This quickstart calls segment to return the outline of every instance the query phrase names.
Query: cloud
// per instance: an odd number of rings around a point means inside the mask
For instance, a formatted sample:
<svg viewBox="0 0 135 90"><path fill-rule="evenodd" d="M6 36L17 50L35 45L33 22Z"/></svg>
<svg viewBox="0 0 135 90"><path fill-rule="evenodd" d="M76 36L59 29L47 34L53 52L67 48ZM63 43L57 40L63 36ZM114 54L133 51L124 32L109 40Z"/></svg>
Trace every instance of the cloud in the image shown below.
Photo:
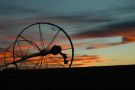
<svg viewBox="0 0 135 90"><path fill-rule="evenodd" d="M104 29L92 30L83 30L86 32L81 32L72 36L72 38L76 39L80 39L93 38L100 38L105 37L120 36L131 36L135 34L135 27L133 28L134 27L130 28L132 27L126 28L122 28L124 27L118 28L110 28L112 27Z"/></svg>
<svg viewBox="0 0 135 90"><path fill-rule="evenodd" d="M15 3L12 2L11 3L8 3L8 2L2 2L2 1L0 2L0 15L13 15L13 14L24 14L24 13L27 13L28 14L28 13L34 13L34 12L37 12L37 10L34 10L34 9L29 9L29 8L21 7L21 6L17 5ZM11 4L12 3L12 4Z"/></svg>
<svg viewBox="0 0 135 90"><path fill-rule="evenodd" d="M132 42L135 42L135 21L127 21L129 22L114 23L110 24L105 26L100 29L90 30L92 29L88 30L85 30L76 34L75 34L72 36L70 37L76 40L77 39L81 40L85 39L98 38L104 38L108 39L106 38L111 37L121 36L122 38L121 42L104 43L102 42L98 44L94 44L87 47L86 49L93 49L106 47L111 46L124 44Z"/></svg>
<svg viewBox="0 0 135 90"><path fill-rule="evenodd" d="M40 10L31 9L27 7L23 7L18 5L18 6L15 4L4 3L0 3L0 14L1 12L0 16L4 16L8 17L8 19L2 19L2 18L0 19L2 22L0 24L0 29L4 31L7 29L7 30L17 26L18 25L26 25L31 24L35 22L50 22L54 23L55 22L60 23L58 22L63 23L72 24L72 23L76 24L77 23L95 23L111 21L111 19L106 17L103 17L96 13L90 12L86 12L84 13L80 12L76 14L76 13L64 15L63 14L61 15L51 12L48 12L48 9L42 10L38 9ZM12 14L15 14L16 16L16 17L12 19L13 18L9 18L10 17L5 15L10 15L12 17ZM46 5L44 8L46 7L47 9ZM28 15L23 15L26 14ZM20 18L17 18L18 17Z"/></svg>
<svg viewBox="0 0 135 90"><path fill-rule="evenodd" d="M119 43L104 43L94 44L85 48L88 50L89 49L98 49L107 47L112 46L121 45L122 44L126 44L122 42L117 42Z"/></svg>
<svg viewBox="0 0 135 90"><path fill-rule="evenodd" d="M133 36L129 36L127 37L123 37L123 42L127 43L128 42L134 42L135 41L135 37Z"/></svg>
<svg viewBox="0 0 135 90"><path fill-rule="evenodd" d="M94 63L106 62L111 60L107 60L102 57L101 57L97 55L79 55L81 56L76 55L74 60L73 63L72 67L86 67L93 66L96 64Z"/></svg>
<svg viewBox="0 0 135 90"><path fill-rule="evenodd" d="M107 43L103 43L91 44L90 46L86 47L87 51L89 49L98 49L107 47L111 46L115 46L118 45L127 44L131 42L135 42L135 37L122 37L122 41L121 42L117 42Z"/></svg>

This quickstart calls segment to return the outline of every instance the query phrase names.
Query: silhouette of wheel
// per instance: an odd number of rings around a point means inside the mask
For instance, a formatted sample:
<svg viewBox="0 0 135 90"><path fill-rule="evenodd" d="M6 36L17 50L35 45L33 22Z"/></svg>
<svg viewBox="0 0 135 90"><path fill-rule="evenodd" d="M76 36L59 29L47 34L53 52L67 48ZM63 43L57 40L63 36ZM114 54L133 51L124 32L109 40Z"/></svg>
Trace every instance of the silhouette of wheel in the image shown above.
<svg viewBox="0 0 135 90"><path fill-rule="evenodd" d="M4 63L3 67L7 68L24 69L37 69L56 68L71 68L74 56L74 50L72 42L68 34L60 27L54 24L50 23L47 23L42 22L38 23L32 24L25 28L18 34L16 39L15 42L8 47L5 53L4 59Z"/></svg>

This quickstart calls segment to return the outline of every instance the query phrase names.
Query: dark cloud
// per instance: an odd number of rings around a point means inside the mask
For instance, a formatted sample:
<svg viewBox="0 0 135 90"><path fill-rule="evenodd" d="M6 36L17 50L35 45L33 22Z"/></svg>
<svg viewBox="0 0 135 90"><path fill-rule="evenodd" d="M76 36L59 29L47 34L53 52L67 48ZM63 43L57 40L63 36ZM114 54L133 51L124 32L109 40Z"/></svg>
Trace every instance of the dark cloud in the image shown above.
<svg viewBox="0 0 135 90"><path fill-rule="evenodd" d="M36 10L27 8L18 6L14 4L11 4L7 2L7 3L4 2L0 2L0 15L6 15L19 14L28 13L32 13L39 12Z"/></svg>
<svg viewBox="0 0 135 90"><path fill-rule="evenodd" d="M111 19L106 17L101 17L100 15L96 14L95 14L91 12L88 13L88 12L84 13L72 14L74 15L70 14L72 15L67 15L52 17L52 18L61 20L68 21L66 22L71 21L81 23L95 23L96 21L96 23L100 22L104 22L111 21Z"/></svg>
<svg viewBox="0 0 135 90"><path fill-rule="evenodd" d="M21 25L26 25L31 24L37 22L48 22L57 23L55 22L59 23L63 23L70 24L75 23L73 24L78 23L90 23L97 22L95 23L102 22L111 21L107 18L103 18L97 15L98 16L94 15L85 15L85 13L76 15L62 15L56 16L58 15L52 14L55 16L48 16L46 13L44 16L39 14L39 15L34 17L21 19L20 17L20 19L16 19L8 20L9 19L3 20L1 18L0 28L0 32L4 31L3 32L3 33L11 30L11 28L13 28L20 25L23 26ZM19 11L18 13L21 11L22 14L23 12L23 10L20 9L17 7L14 7L18 9L14 9L12 9L15 10L15 12L16 14L18 10ZM29 11L28 9L24 9L26 8L23 9L26 10L27 13L27 11L28 10L29 13L31 12L31 15L33 11L34 13L33 9L32 11ZM14 11L13 12L11 7L11 10L9 10L13 13ZM24 13L26 12L24 10ZM13 33L15 30L14 28L14 30ZM85 27L84 25L83 27ZM79 25L80 27L80 24Z"/></svg>
<svg viewBox="0 0 135 90"><path fill-rule="evenodd" d="M78 37L78 39L89 38L105 37L116 36L127 36L125 37L133 35L134 37L135 33L135 21L133 22L125 22L113 24L108 25L100 28L101 29L97 29L91 30L92 29L86 30L82 30L82 32L80 32L72 36L72 37L77 39Z"/></svg>
<svg viewBox="0 0 135 90"><path fill-rule="evenodd" d="M79 40L94 38L105 38L107 39L109 37L122 36L122 38L121 42L104 43L103 42L96 44L91 45L86 47L86 49L95 49L102 48L110 46L114 46L118 45L125 44L132 42L135 42L135 21L127 21L129 22L114 23L101 27L103 28L98 29L90 30L92 29L86 30L85 29L83 33L83 31L76 34L71 37L74 39L79 39Z"/></svg>
<svg viewBox="0 0 135 90"><path fill-rule="evenodd" d="M91 45L85 48L88 50L91 49L97 49L104 48L112 46L120 45L125 44L127 44L131 42L135 42L135 37L122 37L122 41L121 42L109 43L100 43Z"/></svg>
<svg viewBox="0 0 135 90"><path fill-rule="evenodd" d="M110 46L114 46L118 45L125 44L124 42L120 42L116 43L106 43L94 44L85 48L88 50L91 49L96 49L105 48Z"/></svg>
<svg viewBox="0 0 135 90"><path fill-rule="evenodd" d="M112 29L119 28L130 28L135 27L135 21L133 19L132 21L128 21L124 22L124 21L119 23L115 23L108 25L108 28L114 28Z"/></svg>

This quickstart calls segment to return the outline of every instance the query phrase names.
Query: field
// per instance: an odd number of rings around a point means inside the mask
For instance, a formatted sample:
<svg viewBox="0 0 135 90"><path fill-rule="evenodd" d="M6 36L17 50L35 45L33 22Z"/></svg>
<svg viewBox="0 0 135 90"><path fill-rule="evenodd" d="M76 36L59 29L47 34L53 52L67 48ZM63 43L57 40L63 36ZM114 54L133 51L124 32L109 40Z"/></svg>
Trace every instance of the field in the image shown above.
<svg viewBox="0 0 135 90"><path fill-rule="evenodd" d="M8 87L15 88L15 89L18 88L17 90L20 88L38 88L36 89L43 88L47 88L56 90L57 89L74 88L78 89L83 88L107 88L114 87L112 88L121 87L134 87L135 75L135 65L123 65L121 66L111 66L93 67L78 68L64 69L55 69L37 70L27 70L23 71L17 70L8 70L2 71L0 72L0 76L1 86L4 86L4 88ZM6 87L5 86L6 84Z"/></svg>

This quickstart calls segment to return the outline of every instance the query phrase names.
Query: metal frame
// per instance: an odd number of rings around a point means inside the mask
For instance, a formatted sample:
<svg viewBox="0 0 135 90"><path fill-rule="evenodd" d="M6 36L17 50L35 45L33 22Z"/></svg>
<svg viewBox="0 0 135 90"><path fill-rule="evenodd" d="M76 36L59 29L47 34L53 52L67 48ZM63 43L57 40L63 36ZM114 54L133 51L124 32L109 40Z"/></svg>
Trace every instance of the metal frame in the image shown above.
<svg viewBox="0 0 135 90"><path fill-rule="evenodd" d="M16 59L15 55L16 57L15 53L15 49L17 42L19 44L20 41L26 41L27 42L34 47L36 46L36 48L40 51L44 49L44 48L43 46L41 50L38 46L39 45L37 45L33 42L26 39L21 36L22 33L29 28L35 25L38 25L39 27L40 36L41 44L41 45L45 46L42 44L45 44L41 42L43 42L43 38L40 26L42 24L53 26L59 29L59 30L53 38L49 44L47 48L49 48L49 45L53 43L53 42L57 36L57 34L60 30L61 31L65 34L68 39L69 40L72 51L72 55L71 60L69 66L70 69L73 62L74 56L74 49L72 41L69 36L66 32L65 30L64 32L64 29L54 24L50 23L42 22L37 22L39 23L35 23L28 26L21 31L17 36L17 38L16 38L14 43L13 43L6 49L4 57L4 61L6 61L6 53L7 53L9 48L13 45L13 51L10 53L13 53L13 60L14 58L13 62L3 65L3 67L7 67L8 65L13 64L17 67L15 68L18 69L18 67L16 63L17 63L15 59ZM20 36L23 40L19 40Z"/></svg>

